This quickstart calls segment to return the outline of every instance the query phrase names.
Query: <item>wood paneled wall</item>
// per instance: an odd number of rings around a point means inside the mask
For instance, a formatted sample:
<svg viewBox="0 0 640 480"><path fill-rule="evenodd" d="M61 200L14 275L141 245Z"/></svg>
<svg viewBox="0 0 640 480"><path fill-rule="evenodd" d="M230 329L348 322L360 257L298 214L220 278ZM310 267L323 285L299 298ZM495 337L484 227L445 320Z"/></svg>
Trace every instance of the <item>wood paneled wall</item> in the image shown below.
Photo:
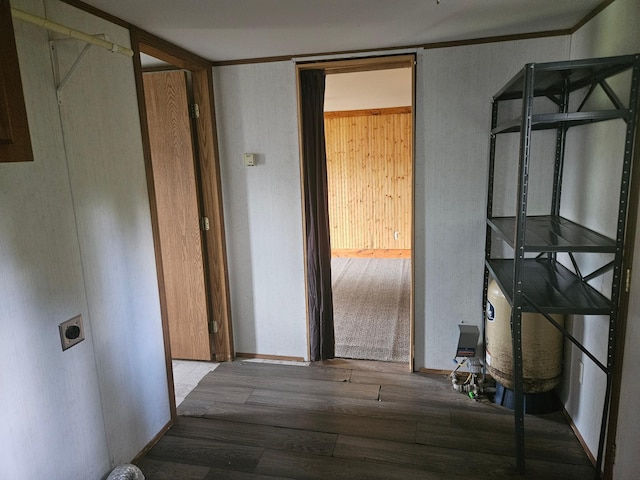
<svg viewBox="0 0 640 480"><path fill-rule="evenodd" d="M412 148L412 115L410 106L398 108L325 113L325 127L327 154L328 188L331 241L333 250L406 250L411 248Z"/></svg>

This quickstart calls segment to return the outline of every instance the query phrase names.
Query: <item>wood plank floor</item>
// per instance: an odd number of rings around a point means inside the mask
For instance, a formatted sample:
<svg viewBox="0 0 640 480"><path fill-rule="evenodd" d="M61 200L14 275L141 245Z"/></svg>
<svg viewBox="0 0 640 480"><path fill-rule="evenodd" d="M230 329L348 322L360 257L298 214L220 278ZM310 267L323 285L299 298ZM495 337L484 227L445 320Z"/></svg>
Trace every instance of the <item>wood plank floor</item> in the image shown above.
<svg viewBox="0 0 640 480"><path fill-rule="evenodd" d="M513 418L510 411L485 401L474 401L453 391L447 377L407 372L406 365L338 360L304 366L243 362L224 363L204 378L179 407L179 418L163 438L143 457L136 461L148 480L195 480L354 479L491 480L511 477L550 480L590 479L594 477L594 469L561 413L526 417L527 472L524 477L515 476L513 465Z"/></svg>

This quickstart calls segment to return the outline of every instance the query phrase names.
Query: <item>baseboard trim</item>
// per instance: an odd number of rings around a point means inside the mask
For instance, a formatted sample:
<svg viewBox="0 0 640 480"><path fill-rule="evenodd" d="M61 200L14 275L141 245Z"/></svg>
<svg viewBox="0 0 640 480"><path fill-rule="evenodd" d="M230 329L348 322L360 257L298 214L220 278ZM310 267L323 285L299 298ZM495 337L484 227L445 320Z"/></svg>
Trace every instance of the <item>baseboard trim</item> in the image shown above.
<svg viewBox="0 0 640 480"><path fill-rule="evenodd" d="M411 249L332 249L332 257L337 258L402 258L411 259Z"/></svg>
<svg viewBox="0 0 640 480"><path fill-rule="evenodd" d="M576 437L581 445L587 456L595 468L597 462L595 458L588 447L584 439L574 423L570 415L567 410L563 407L562 411Z"/></svg>
<svg viewBox="0 0 640 480"><path fill-rule="evenodd" d="M175 422L175 418L172 418L147 444L135 457L132 461L133 464L138 460L146 455L160 440L167 432L171 428Z"/></svg>
<svg viewBox="0 0 640 480"><path fill-rule="evenodd" d="M289 361L296 362L303 362L306 360L302 357L284 356L276 355L260 354L241 352L236 352L236 357L239 358L260 359L271 360Z"/></svg>
<svg viewBox="0 0 640 480"><path fill-rule="evenodd" d="M451 374L451 370L427 369L429 368L421 368L418 370L420 374L421 373L429 374L442 375L448 376Z"/></svg>

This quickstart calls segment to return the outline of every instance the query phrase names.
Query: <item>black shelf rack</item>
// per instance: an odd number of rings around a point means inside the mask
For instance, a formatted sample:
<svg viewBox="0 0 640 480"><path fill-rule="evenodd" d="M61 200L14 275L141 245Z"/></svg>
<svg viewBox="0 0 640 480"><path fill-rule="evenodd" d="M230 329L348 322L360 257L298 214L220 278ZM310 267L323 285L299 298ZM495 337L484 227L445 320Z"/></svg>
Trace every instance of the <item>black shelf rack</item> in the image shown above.
<svg viewBox="0 0 640 480"><path fill-rule="evenodd" d="M511 326L513 348L514 408L516 466L520 474L525 472L524 387L522 365L522 313L527 312L539 313L597 365L606 376L606 387L596 462L596 480L601 477L612 385L620 294L626 283L623 259L633 147L640 81L640 54L623 56L560 62L527 64L493 97L490 141L483 311L487 301L489 277L495 279L512 307ZM560 216L560 209L566 136L569 128L592 123L620 120L626 129L623 158L605 159L622 163L616 234L616 238L610 238ZM532 131L556 130L555 160L553 175L553 190L549 215L527 216L530 174ZM496 148L497 138L508 133L520 134L516 214L511 217L493 217L493 206ZM581 315L606 315L609 320L606 361L602 362L552 318L550 314ZM590 274L582 275L573 253L591 253L608 254L613 260ZM611 78L623 73L631 77L627 104L623 103L611 85ZM613 270L610 299L606 297L590 285L589 281ZM610 104L608 109L584 110L595 90L603 91ZM502 103L521 101L520 117L501 119L499 110ZM492 258L492 241L505 242L513 251L513 258ZM545 98L555 111L540 113L534 110L534 99ZM560 252L569 258L569 266L562 264L557 256ZM570 112L570 105L579 104ZM535 109L540 110L539 101Z"/></svg>

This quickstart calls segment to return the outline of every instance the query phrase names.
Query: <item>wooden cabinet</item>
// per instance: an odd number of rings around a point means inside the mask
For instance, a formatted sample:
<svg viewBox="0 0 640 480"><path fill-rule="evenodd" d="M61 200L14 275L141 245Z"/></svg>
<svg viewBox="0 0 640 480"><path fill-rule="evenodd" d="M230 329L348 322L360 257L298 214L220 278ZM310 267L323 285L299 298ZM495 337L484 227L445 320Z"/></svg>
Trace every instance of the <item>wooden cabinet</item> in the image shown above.
<svg viewBox="0 0 640 480"><path fill-rule="evenodd" d="M0 162L9 162L32 161L33 157L19 67L9 0L0 0Z"/></svg>

